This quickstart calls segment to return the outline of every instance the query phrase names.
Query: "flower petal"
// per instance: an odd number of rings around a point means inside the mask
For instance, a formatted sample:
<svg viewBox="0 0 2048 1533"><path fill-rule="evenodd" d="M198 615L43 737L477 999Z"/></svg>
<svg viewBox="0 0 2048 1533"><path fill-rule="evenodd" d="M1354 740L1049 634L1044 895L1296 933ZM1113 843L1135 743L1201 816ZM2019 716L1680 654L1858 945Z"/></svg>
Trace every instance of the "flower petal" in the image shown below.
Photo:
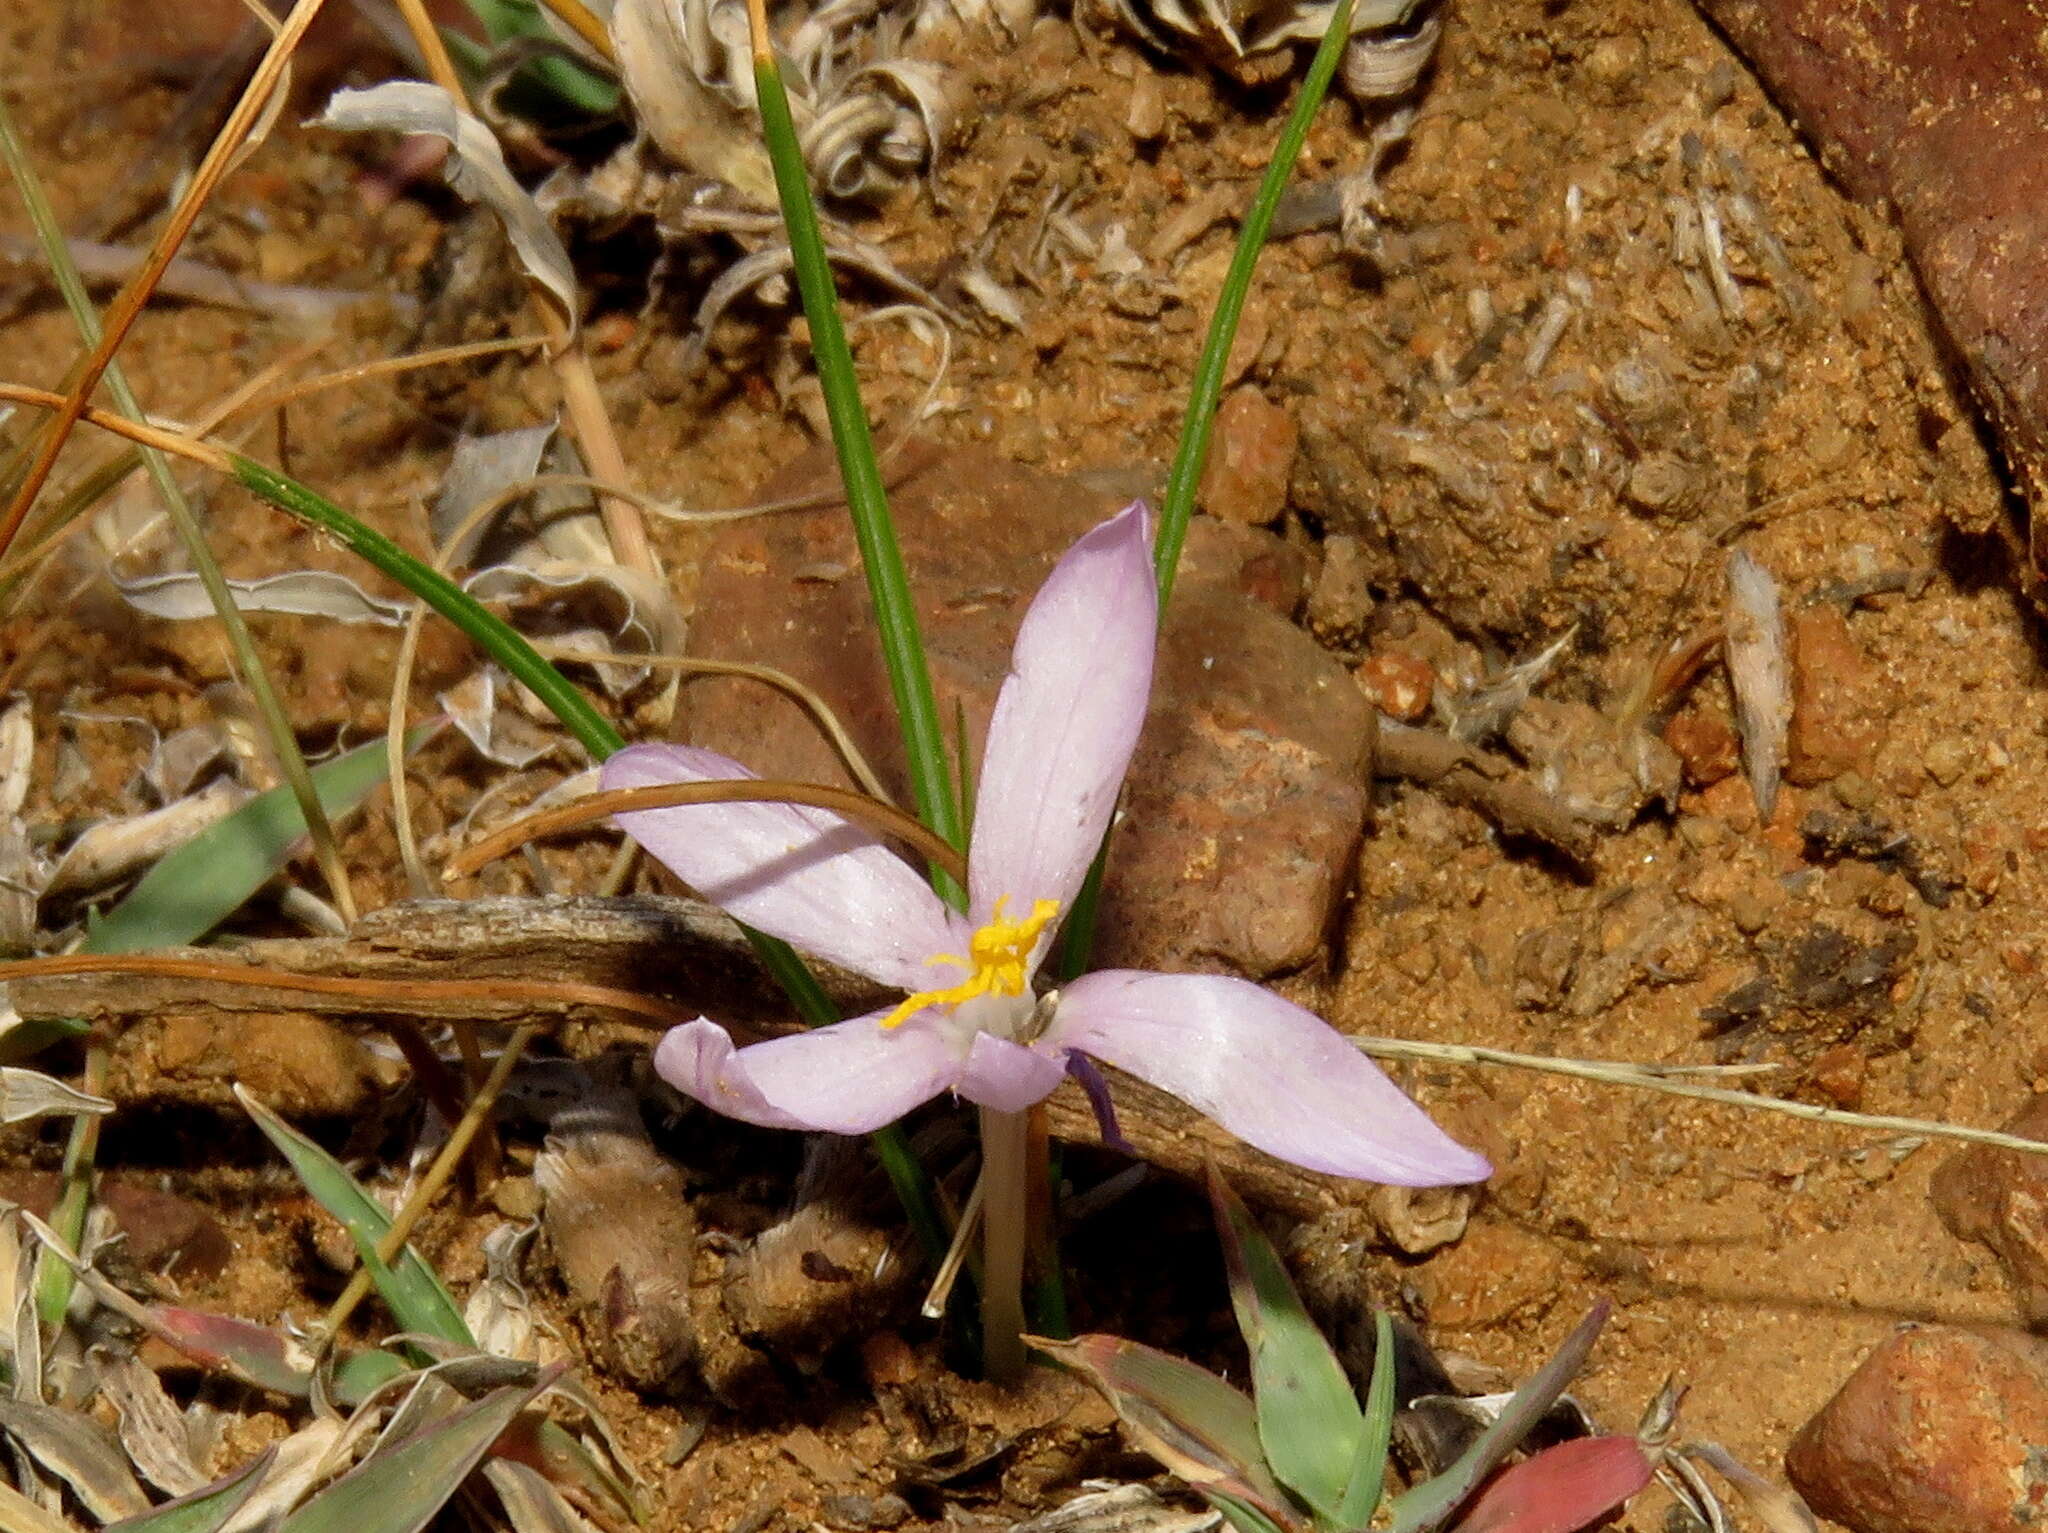
<svg viewBox="0 0 2048 1533"><path fill-rule="evenodd" d="M1106 830L1147 710L1156 643L1157 597L1149 551L1149 515L1141 501L1087 533L1063 556L1026 611L992 716L980 773L970 858L971 906L976 923L988 921L997 897L1010 896L1012 914L1027 912L1038 898L1070 905Z"/></svg>
<svg viewBox="0 0 2048 1533"><path fill-rule="evenodd" d="M1020 1112L1047 1097L1066 1077L1061 1060L988 1032L975 1032L964 1068L953 1087L960 1095L979 1105L1005 1112Z"/></svg>
<svg viewBox="0 0 2048 1533"><path fill-rule="evenodd" d="M891 986L914 991L946 980L927 961L939 953L965 953L966 931L913 869L859 826L829 811L777 803L703 804L622 814L616 819L645 849L706 899L746 923L817 956ZM687 782L748 779L756 775L730 759L702 748L642 744L616 753L604 763L602 781L606 789Z"/></svg>
<svg viewBox="0 0 2048 1533"><path fill-rule="evenodd" d="M933 1028L909 1024L885 1031L877 1013L735 1049L726 1030L705 1018L669 1030L654 1053L657 1072L680 1091L720 1113L762 1126L855 1135L885 1126L951 1085L961 1072L961 1062L951 1040Z"/></svg>
<svg viewBox="0 0 2048 1533"><path fill-rule="evenodd" d="M1099 970L1067 985L1042 1046L1076 1048L1171 1092L1256 1148L1310 1169L1394 1185L1423 1186L1474 1183L1492 1174L1487 1160L1450 1139L1344 1036L1311 1013L1245 981L1214 976Z"/></svg>

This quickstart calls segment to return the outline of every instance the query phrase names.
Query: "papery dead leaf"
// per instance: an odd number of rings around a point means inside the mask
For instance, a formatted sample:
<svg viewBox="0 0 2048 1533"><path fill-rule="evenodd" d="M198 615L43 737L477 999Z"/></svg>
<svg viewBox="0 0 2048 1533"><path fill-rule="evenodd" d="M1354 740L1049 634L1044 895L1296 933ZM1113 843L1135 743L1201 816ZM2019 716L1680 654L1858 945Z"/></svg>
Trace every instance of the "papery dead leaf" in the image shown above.
<svg viewBox="0 0 2048 1533"><path fill-rule="evenodd" d="M457 194L487 207L499 218L525 271L553 296L573 335L580 310L573 268L564 246L531 197L510 174L495 136L481 121L460 109L442 88L416 81L393 81L367 89L337 91L322 116L308 125L348 132L382 131L431 134L448 142L453 152L443 161L443 173Z"/></svg>
<svg viewBox="0 0 2048 1533"><path fill-rule="evenodd" d="M1743 548L1731 553L1727 565L1726 660L1734 696L1745 769L1761 822L1768 825L1774 813L1782 767L1786 761L1792 699L1785 630L1777 584L1766 569Z"/></svg>

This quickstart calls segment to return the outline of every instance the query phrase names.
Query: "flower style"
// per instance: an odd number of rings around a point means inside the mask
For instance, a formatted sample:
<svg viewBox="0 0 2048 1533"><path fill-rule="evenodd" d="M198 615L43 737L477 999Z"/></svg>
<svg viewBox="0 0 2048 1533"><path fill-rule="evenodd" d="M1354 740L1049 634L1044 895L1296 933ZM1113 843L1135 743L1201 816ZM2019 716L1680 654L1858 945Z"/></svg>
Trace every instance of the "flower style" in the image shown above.
<svg viewBox="0 0 2048 1533"><path fill-rule="evenodd" d="M895 1008L737 1049L724 1029L705 1018L672 1029L657 1048L656 1069L678 1089L718 1111L759 1125L848 1134L872 1131L947 1089L996 1111L1018 1112L1050 1094L1070 1068L1094 1081L1085 1059L1107 1062L1176 1095L1255 1147L1310 1169L1398 1185L1466 1184L1491 1174L1486 1160L1452 1141L1344 1037L1311 1013L1238 978L1115 970L1093 972L1040 997L1032 981L1105 833L1148 706L1158 616L1145 506L1138 502L1089 532L1064 555L1026 612L987 733L968 860L969 915L951 910L912 867L860 827L828 811L774 803L696 805L620 814L627 831L686 883L739 919L819 957L911 994ZM621 751L604 764L607 789L749 777L744 766L706 749L648 744Z"/></svg>

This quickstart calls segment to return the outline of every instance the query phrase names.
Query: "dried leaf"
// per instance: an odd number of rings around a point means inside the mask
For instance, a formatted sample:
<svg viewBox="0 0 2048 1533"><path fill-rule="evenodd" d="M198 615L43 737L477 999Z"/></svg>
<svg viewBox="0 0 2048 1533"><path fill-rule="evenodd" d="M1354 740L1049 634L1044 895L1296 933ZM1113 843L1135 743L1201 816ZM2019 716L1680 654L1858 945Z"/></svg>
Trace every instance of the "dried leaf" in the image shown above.
<svg viewBox="0 0 2048 1533"><path fill-rule="evenodd" d="M430 524L436 545L449 549L448 562L454 566L466 565L490 530L488 522L464 528L477 509L534 478L556 428L553 422L479 436L464 435L457 442L430 513Z"/></svg>
<svg viewBox="0 0 2048 1533"><path fill-rule="evenodd" d="M1492 1423L1447 1471L1399 1495L1391 1505L1391 1533L1424 1533L1443 1524L1506 1456L1516 1448L1561 1395L1584 1364L1612 1306L1602 1299L1559 1347L1551 1359L1510 1397Z"/></svg>
<svg viewBox="0 0 2048 1533"><path fill-rule="evenodd" d="M1216 1511L1193 1512L1167 1505L1145 1485L1132 1484L1085 1492L1052 1511L1013 1526L1009 1533L1215 1533L1222 1520Z"/></svg>
<svg viewBox="0 0 2048 1533"><path fill-rule="evenodd" d="M356 625L398 626L404 622L410 605L373 597L345 575L323 570L299 570L256 579L227 581L237 609L241 612L319 617ZM127 604L150 616L175 621L211 619L217 614L197 573L175 572L127 580L115 579L113 583Z"/></svg>
<svg viewBox="0 0 2048 1533"><path fill-rule="evenodd" d="M1772 1533L1818 1533L1818 1523L1801 1496L1787 1487L1775 1484L1747 1467L1719 1444L1708 1440L1687 1443L1681 1450L1686 1456L1707 1464L1719 1473L1737 1493L1752 1515Z"/></svg>
<svg viewBox="0 0 2048 1533"><path fill-rule="evenodd" d="M776 195L772 170L759 132L732 93L715 89L706 83L718 66L719 40L714 39L709 5L668 3L664 0L616 0L608 26L625 87L644 131L674 164L726 182L759 206L775 207Z"/></svg>
<svg viewBox="0 0 2048 1533"><path fill-rule="evenodd" d="M515 1533L591 1533L591 1525L573 1509L553 1484L529 1465L507 1458L496 1458L484 1466L484 1472L499 1497L501 1506Z"/></svg>
<svg viewBox="0 0 2048 1533"><path fill-rule="evenodd" d="M325 113L310 125L351 132L375 130L431 134L449 142L453 151L444 162L444 174L457 194L488 207L501 221L525 271L554 297L573 332L580 310L573 268L563 243L528 194L509 173L496 138L481 121L461 110L440 87L413 81L394 81L364 90L341 90L331 99Z"/></svg>
<svg viewBox="0 0 2048 1533"><path fill-rule="evenodd" d="M1579 1533L1648 1485L1653 1472L1649 1458L1635 1438L1627 1436L1595 1436L1558 1444L1501 1472L1479 1493L1455 1533Z"/></svg>
<svg viewBox="0 0 2048 1533"><path fill-rule="evenodd" d="M98 1375L99 1388L117 1411L119 1440L137 1471L160 1490L173 1497L186 1496L206 1486L209 1480L195 1461L185 1419L154 1372L130 1353L116 1356L102 1366Z"/></svg>
<svg viewBox="0 0 2048 1533"><path fill-rule="evenodd" d="M33 716L29 702L23 701L15 704L0 716L0 819L20 815L32 780L34 745Z"/></svg>
<svg viewBox="0 0 2048 1533"><path fill-rule="evenodd" d="M1777 584L1766 569L1743 548L1731 553L1727 566L1726 657L1735 700L1745 768L1761 822L1768 824L1774 813L1781 770L1786 759L1792 700L1785 632Z"/></svg>
<svg viewBox="0 0 2048 1533"><path fill-rule="evenodd" d="M1176 1476L1206 1495L1221 1495L1242 1501L1284 1528L1302 1522L1265 1464L1254 1405L1250 1398L1194 1364L1137 1343L1102 1335L1086 1335L1066 1342L1030 1338L1031 1346L1081 1374L1107 1398L1140 1446Z"/></svg>
<svg viewBox="0 0 2048 1533"><path fill-rule="evenodd" d="M109 1100L80 1091L46 1074L19 1067L0 1067L0 1123L15 1123L46 1115L97 1116L113 1112L114 1104Z"/></svg>
<svg viewBox="0 0 2048 1533"><path fill-rule="evenodd" d="M0 1427L22 1445L39 1465L62 1479L91 1514L105 1523L147 1511L149 1502L129 1468L125 1454L98 1424L75 1412L26 1400L0 1396Z"/></svg>
<svg viewBox="0 0 2048 1533"><path fill-rule="evenodd" d="M47 895L85 893L117 883L213 828L256 795L233 780L221 779L196 793L154 811L100 822L87 828L64 851L43 892Z"/></svg>
<svg viewBox="0 0 2048 1533"><path fill-rule="evenodd" d="M437 702L454 726L483 758L518 771L551 753L564 742L561 737L550 734L499 700L500 669L488 664L461 683L437 695Z"/></svg>

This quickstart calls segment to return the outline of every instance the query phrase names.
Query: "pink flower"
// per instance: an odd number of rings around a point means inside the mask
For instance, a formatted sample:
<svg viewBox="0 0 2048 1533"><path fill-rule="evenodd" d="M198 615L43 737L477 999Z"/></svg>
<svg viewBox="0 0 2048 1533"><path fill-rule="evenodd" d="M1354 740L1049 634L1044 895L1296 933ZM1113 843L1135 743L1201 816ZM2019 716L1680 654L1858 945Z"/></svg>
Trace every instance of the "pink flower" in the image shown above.
<svg viewBox="0 0 2048 1533"><path fill-rule="evenodd" d="M1344 1037L1311 1013L1240 979L1117 970L1093 972L1040 997L1032 980L1108 826L1148 706L1158 615L1145 507L1137 503L1085 535L1063 556L1026 613L986 737L969 856L969 916L951 910L910 865L853 823L826 811L779 804L696 805L620 815L624 828L686 883L739 919L821 958L912 994L901 1006L736 1050L724 1029L704 1018L672 1030L657 1048L656 1067L675 1087L715 1110L759 1125L847 1134L871 1132L945 1090L999 1111L1020 1111L1051 1093L1076 1053L1126 1070L1177 1096L1256 1147L1307 1168L1398 1185L1461 1184L1489 1176L1487 1161L1452 1141ZM740 764L705 749L649 745L618 752L603 767L607 789L750 776Z"/></svg>

